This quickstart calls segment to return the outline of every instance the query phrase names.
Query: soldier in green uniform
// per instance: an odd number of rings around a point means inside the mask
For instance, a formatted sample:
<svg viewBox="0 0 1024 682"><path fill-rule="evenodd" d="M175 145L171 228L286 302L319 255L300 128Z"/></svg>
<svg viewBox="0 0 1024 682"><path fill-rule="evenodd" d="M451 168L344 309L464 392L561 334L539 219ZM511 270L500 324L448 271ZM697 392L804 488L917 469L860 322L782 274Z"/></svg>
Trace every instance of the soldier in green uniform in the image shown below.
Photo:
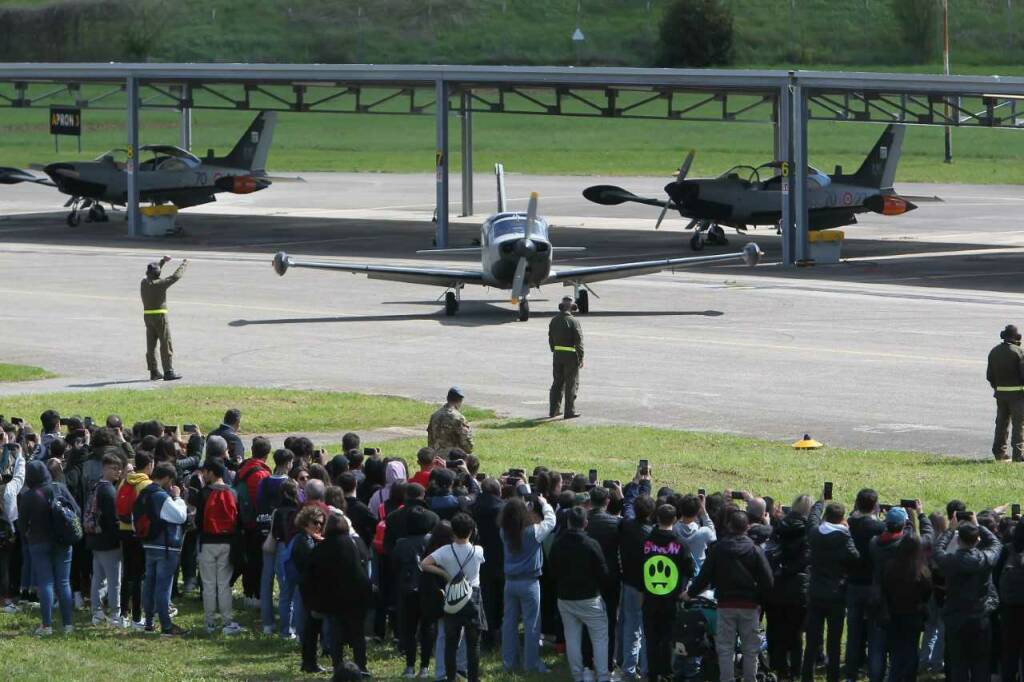
<svg viewBox="0 0 1024 682"><path fill-rule="evenodd" d="M1011 430L1010 441L1012 449L1012 458L1014 462L1024 462L1024 374L1024 351L1021 347L1021 334L1015 325L1007 325L1000 335L1002 342L991 350L988 356L987 379L993 389L997 405L996 425L992 451L997 461L1008 461L1007 450L1007 429Z"/></svg>
<svg viewBox="0 0 1024 682"><path fill-rule="evenodd" d="M448 391L446 404L433 413L430 419L428 427L428 446L441 456L446 457L448 451L454 448L459 448L467 453L473 453L473 439L472 430L467 421L460 411L465 397L463 392L458 386L454 386Z"/></svg>
<svg viewBox="0 0 1024 682"><path fill-rule="evenodd" d="M575 401L578 390L579 372L584 363L584 351L582 329L579 322L572 314L573 303L571 297L564 297L558 307L559 312L551 321L549 327L549 345L553 355L553 383L550 390L549 406L549 416L554 417L561 413L562 396L564 392L565 404L564 419L578 418L581 414L575 410Z"/></svg>
<svg viewBox="0 0 1024 682"><path fill-rule="evenodd" d="M160 278L162 267L171 260L169 256L163 256L160 261L148 264L145 278L141 281L140 292L144 310L144 317L147 339L147 349L146 358L151 380L162 380L171 381L181 379L181 375L175 372L172 365L173 353L166 301L166 290L181 278L189 262L185 258L174 273L170 277ZM159 371L156 361L155 352L158 341L160 345L160 351L163 373Z"/></svg>

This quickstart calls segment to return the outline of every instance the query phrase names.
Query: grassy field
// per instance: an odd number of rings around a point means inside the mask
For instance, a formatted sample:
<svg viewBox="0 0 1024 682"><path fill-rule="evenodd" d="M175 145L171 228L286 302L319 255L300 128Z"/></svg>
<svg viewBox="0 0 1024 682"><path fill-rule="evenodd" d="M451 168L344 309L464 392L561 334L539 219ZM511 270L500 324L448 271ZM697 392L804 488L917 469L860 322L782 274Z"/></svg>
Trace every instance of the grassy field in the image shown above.
<svg viewBox="0 0 1024 682"><path fill-rule="evenodd" d="M4 363L0 363L0 383L8 383L26 381L49 378L57 376L40 367Z"/></svg>
<svg viewBox="0 0 1024 682"><path fill-rule="evenodd" d="M671 175L689 148L697 151L691 177L714 176L737 164L759 164L773 159L771 126L757 123L718 123L478 114L474 119L474 157L476 170L483 172L500 160L511 173L586 175ZM281 114L267 165L272 172L335 171L431 172L434 162L434 121L432 116ZM1018 144L1019 131L961 129L954 131L954 163L943 164L942 128L910 128L896 178L901 182L1024 183L1024 144ZM62 139L60 153L55 153L52 138L48 135L46 110L0 109L0 165L24 167L49 161L94 158L106 150L125 146L124 115L115 111L85 111L81 154L70 137ZM816 122L809 127L810 162L829 173L836 164L855 170L880 134L882 126ZM195 111L193 150L202 156L209 147L226 154L255 114L247 112ZM178 143L177 116L172 112L144 111L141 138L142 144ZM452 118L452 172L460 168L458 123Z"/></svg>
<svg viewBox="0 0 1024 682"><path fill-rule="evenodd" d="M119 414L126 424L157 418L168 424L196 423L205 433L219 426L226 410L235 406L243 412L242 434L313 432L363 430L392 426L425 426L436 406L400 397L366 395L351 393L229 387L159 387L152 390L134 390L112 389L85 392L19 395L0 397L0 413L9 416L19 416L38 426L38 417L45 409L56 409L63 416L91 416L100 422L110 414ZM467 418L484 419L494 417L491 411L467 407Z"/></svg>

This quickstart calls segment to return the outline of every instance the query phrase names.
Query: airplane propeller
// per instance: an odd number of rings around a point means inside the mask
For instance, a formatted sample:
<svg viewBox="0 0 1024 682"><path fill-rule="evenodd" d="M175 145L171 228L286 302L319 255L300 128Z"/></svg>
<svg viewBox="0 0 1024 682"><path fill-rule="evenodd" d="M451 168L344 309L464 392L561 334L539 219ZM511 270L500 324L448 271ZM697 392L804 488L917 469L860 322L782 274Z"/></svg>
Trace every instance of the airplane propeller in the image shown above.
<svg viewBox="0 0 1024 682"><path fill-rule="evenodd" d="M675 184L679 184L684 181L688 173L695 155L695 151L691 150L687 155L680 166L675 182ZM670 199L666 199L661 212L656 223L656 229L660 228L660 226L670 206Z"/></svg>
<svg viewBox="0 0 1024 682"><path fill-rule="evenodd" d="M512 302L517 303L528 295L528 285L525 280L526 271L529 263L529 258L536 254L537 246L531 237L537 220L538 202L538 192L532 192L530 196L524 233L524 237L516 242L514 249L519 258L513 278L512 291Z"/></svg>

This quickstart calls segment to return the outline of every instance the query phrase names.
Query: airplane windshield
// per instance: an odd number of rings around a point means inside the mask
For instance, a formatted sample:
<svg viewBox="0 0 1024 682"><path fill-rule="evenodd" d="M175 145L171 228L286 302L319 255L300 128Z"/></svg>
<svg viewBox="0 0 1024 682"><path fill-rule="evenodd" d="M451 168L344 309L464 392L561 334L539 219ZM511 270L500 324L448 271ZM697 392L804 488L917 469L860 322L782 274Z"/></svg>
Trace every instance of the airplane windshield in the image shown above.
<svg viewBox="0 0 1024 682"><path fill-rule="evenodd" d="M526 218L526 214L515 214L499 218L493 222L491 228L492 236L496 238L511 234L525 234ZM546 221L539 219L534 223L533 235L544 238L548 237L548 227Z"/></svg>
<svg viewBox="0 0 1024 682"><path fill-rule="evenodd" d="M125 164L127 161L127 150L122 148L115 148L117 149L112 149L105 152L96 158L95 161L101 161L108 157L116 163L119 164Z"/></svg>

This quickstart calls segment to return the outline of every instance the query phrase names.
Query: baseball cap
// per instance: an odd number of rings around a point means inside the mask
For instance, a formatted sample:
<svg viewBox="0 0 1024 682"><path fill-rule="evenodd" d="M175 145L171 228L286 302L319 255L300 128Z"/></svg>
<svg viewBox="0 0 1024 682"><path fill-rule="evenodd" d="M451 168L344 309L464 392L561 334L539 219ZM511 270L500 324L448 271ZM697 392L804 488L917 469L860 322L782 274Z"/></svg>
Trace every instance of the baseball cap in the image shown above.
<svg viewBox="0 0 1024 682"><path fill-rule="evenodd" d="M451 400L456 398L460 399L464 399L465 395L461 388L457 386L452 386L448 392L448 399Z"/></svg>
<svg viewBox="0 0 1024 682"><path fill-rule="evenodd" d="M1018 329L1015 325L1010 324L1005 327L1000 334L1001 339L1006 340L1013 340L1020 339L1021 335Z"/></svg>
<svg viewBox="0 0 1024 682"><path fill-rule="evenodd" d="M893 507L886 512L885 519L885 525L902 527L908 521L908 515L905 509L898 507Z"/></svg>

